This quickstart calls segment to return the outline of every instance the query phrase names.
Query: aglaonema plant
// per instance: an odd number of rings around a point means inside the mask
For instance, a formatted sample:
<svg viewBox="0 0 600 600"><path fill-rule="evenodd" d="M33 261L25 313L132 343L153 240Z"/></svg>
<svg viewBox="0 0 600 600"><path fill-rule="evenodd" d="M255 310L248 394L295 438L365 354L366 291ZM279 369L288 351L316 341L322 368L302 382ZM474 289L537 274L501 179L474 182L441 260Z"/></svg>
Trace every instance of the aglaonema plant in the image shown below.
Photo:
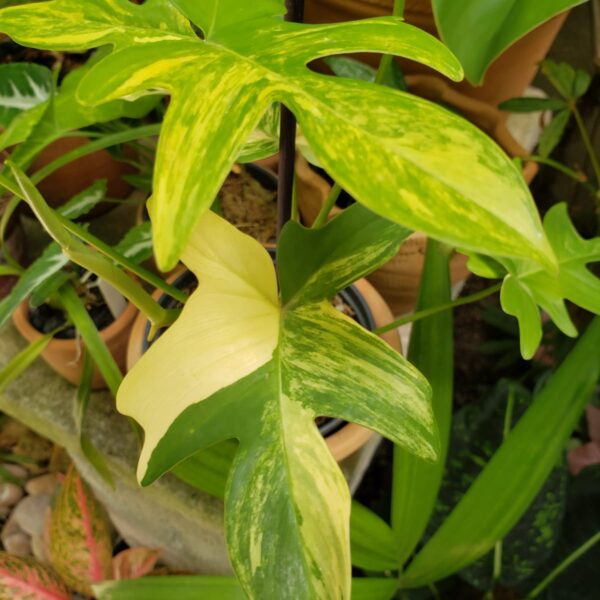
<svg viewBox="0 0 600 600"><path fill-rule="evenodd" d="M143 425L145 438L137 475L145 485L201 449L231 437L240 441L225 493L227 538L231 562L245 594L252 598L348 598L350 594L350 498L343 478L314 425L316 415L336 416L380 432L412 456L433 460L439 455L439 442L430 401L430 387L423 375L373 335L332 309L328 301L336 292L391 258L412 227L471 254L480 271L498 273L502 263L508 287L517 277L535 305L517 295L518 309L536 313L550 295L555 305L574 292L572 279L560 277L571 264L561 260L561 238L546 235L528 190L516 166L481 131L444 109L405 93L361 82L338 80L312 72L306 65L313 59L346 52L369 51L411 57L457 80L463 74L457 61L440 42L392 17L337 25L311 26L284 22L284 1L150 0L139 6L125 0L55 1L0 11L0 29L27 46L77 51L111 44L114 50L95 64L77 87L77 100L90 106L151 93L170 93L171 102L162 126L154 176L154 196L149 204L157 261L166 270L180 259L198 276L200 284L171 328L155 343L127 377L118 392L117 408ZM223 180L272 105L281 102L294 112L315 159L360 202L327 225L311 231L292 221L282 230L277 253L278 291L275 267L264 249L208 210ZM115 265L119 257L99 255L82 233L54 213L16 164L0 183L27 201L46 228L71 259L106 278L147 313L155 326L171 322L164 310L152 307ZM372 584L393 592L396 581ZM424 577L415 566L414 583ZM590 254L580 257L584 269Z"/></svg>

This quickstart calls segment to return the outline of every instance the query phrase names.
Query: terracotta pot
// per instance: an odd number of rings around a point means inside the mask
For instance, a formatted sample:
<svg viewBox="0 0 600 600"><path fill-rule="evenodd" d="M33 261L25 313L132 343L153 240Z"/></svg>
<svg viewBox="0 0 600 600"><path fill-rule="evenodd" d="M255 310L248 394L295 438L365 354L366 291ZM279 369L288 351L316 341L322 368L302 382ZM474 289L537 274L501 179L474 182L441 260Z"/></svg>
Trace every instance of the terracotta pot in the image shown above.
<svg viewBox="0 0 600 600"><path fill-rule="evenodd" d="M348 423L334 433L326 437L327 443L335 459L339 462L348 457L365 445L375 433L359 425ZM354 288L358 291L370 309L376 329L389 323L393 320L393 315L382 297L367 280L361 279L353 284ZM127 352L127 369L131 370L144 353L144 342L148 327L148 320L141 312L137 317L132 329ZM401 354L402 350L400 338L397 330L393 330L381 336L390 346ZM180 270L169 278L169 283L176 281L182 274L184 270ZM162 290L156 290L152 296L159 301L163 295Z"/></svg>
<svg viewBox="0 0 600 600"><path fill-rule="evenodd" d="M538 71L540 62L544 59L564 22L568 13L564 12L536 28L507 49L488 69L483 87L475 87L466 82L452 85L468 96L483 100L495 106L505 100L522 95L526 88L530 85ZM306 0L306 21L310 23L320 23L335 22L388 15L392 12L393 0ZM439 37L436 28L430 0L406 0L405 17L407 22ZM408 74L420 73L433 74L432 70L413 61L399 60L404 72ZM380 58L372 54L363 54L359 58L376 67ZM478 33L474 32L474 44Z"/></svg>
<svg viewBox="0 0 600 600"><path fill-rule="evenodd" d="M80 381L83 367L82 352L82 341L74 339L52 339L42 354L42 358L51 368L71 383L77 386ZM100 332L101 336L122 372L125 373L127 348L130 332L138 312L137 308L130 302L123 313L112 323ZM27 341L31 343L42 337L41 333L33 327L29 319L29 307L28 302L24 300L13 314L13 322L19 332ZM94 373L92 387L97 390L106 388L106 383L97 369Z"/></svg>
<svg viewBox="0 0 600 600"><path fill-rule="evenodd" d="M59 169L44 179L38 186L40 191L46 200L53 208L57 208L74 196L87 188L100 179L107 179L107 194L109 198L126 199L133 189L122 177L135 171L130 165L115 159L104 149L78 159ZM42 151L33 163L32 169L33 173L67 153L89 143L90 139L79 137L65 137L53 142ZM92 210L89 216L98 216L115 206L110 203L101 203Z"/></svg>
<svg viewBox="0 0 600 600"><path fill-rule="evenodd" d="M426 249L427 239L425 235L417 232L411 235L394 258L370 275L368 279L385 299L394 315L403 315L414 310L419 290ZM467 97L453 89L439 78L423 75L407 76L407 83L411 92L435 102L440 102L453 107L495 140L511 157L526 156L526 152L512 136L506 127L502 113L495 108L481 101ZM330 185L309 167L307 162L301 158L297 161L298 193L300 213L304 222L309 225L314 222L329 193ZM467 267L467 257L456 252L450 263L452 285L455 286L465 281L469 274ZM523 175L529 184L539 169L536 163L529 162L524 164ZM340 209L334 208L332 216L338 213Z"/></svg>

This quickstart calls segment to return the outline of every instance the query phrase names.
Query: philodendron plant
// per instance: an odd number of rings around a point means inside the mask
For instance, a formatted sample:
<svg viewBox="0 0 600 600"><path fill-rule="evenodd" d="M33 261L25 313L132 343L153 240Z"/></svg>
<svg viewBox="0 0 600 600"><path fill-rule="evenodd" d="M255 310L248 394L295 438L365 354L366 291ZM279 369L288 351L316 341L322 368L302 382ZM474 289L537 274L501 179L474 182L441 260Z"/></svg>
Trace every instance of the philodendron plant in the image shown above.
<svg viewBox="0 0 600 600"><path fill-rule="evenodd" d="M311 60L333 54L362 51L393 54L417 60L456 80L463 75L458 61L440 42L394 17L315 27L286 22L284 0L148 0L140 6L126 0L55 0L0 11L0 29L24 45L72 51L112 45L112 52L94 64L76 88L78 101L92 106L151 93L169 93L171 100L160 135L150 210L158 265L167 271L181 259L198 276L199 285L170 329L154 344L126 378L118 393L117 408L140 422L146 434L137 476L145 485L199 450L231 437L240 441L226 490L226 531L231 562L245 594L252 598L346 598L350 597L349 494L340 472L314 426L314 416L335 416L373 428L419 459L434 461L440 449L426 378L379 339L332 309L328 301L335 293L391 258L412 228L471 254L474 267L483 274L505 277L504 304L522 320L526 356L536 350L540 303L567 333L575 334L562 300L567 296L600 313L598 282L584 266L597 255L595 242L567 245L555 223L569 224L566 214L554 215L544 228L518 168L478 129L442 108L408 94L375 85L318 75L306 67ZM277 273L266 251L208 210L237 157L272 152L268 143L249 153L244 146L273 104L285 104L296 115L313 156L359 203L325 226L311 231L292 221L282 230L277 253ZM145 312L156 327L171 321L174 315L151 307L114 263L86 244L85 235L56 216L17 165L3 175L0 184L25 199L69 258L107 279Z"/></svg>

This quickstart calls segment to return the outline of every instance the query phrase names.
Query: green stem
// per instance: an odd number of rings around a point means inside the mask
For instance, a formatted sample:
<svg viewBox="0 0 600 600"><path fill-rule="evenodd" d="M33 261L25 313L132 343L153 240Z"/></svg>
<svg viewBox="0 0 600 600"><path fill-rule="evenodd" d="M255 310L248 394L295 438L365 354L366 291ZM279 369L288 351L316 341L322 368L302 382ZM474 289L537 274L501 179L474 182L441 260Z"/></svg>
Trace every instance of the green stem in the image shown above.
<svg viewBox="0 0 600 600"><path fill-rule="evenodd" d="M527 599L531 600L537 597L545 589L563 572L574 562L589 550L597 543L600 542L600 531L599 531L574 551L562 562L537 586L528 594Z"/></svg>
<svg viewBox="0 0 600 600"><path fill-rule="evenodd" d="M142 280L161 290L173 298L182 303L186 302L188 298L188 294L169 284L161 278L153 273L134 263L116 251L110 246L99 239L92 234L86 229L59 215L59 218L64 228L97 250L102 254L138 277Z"/></svg>
<svg viewBox="0 0 600 600"><path fill-rule="evenodd" d="M103 256L89 248L64 228L63 223L59 215L47 205L45 201L30 179L13 163L7 161L7 165L11 169L18 186L15 190L28 204L51 237L60 245L63 252L70 260L106 280L145 314L152 323L155 329L170 325L176 318L178 312L164 309L140 286L126 274Z"/></svg>
<svg viewBox="0 0 600 600"><path fill-rule="evenodd" d="M583 184L592 194L596 194L596 188L588 182L584 173L575 170L553 159L536 155L532 155L519 158L522 161L528 161L535 162L549 166L577 182Z"/></svg>
<svg viewBox="0 0 600 600"><path fill-rule="evenodd" d="M577 123L583 141L591 161L596 180L596 188L600 187L600 162L594 148L591 140L585 127L585 124L576 103L574 101L570 103L570 107Z"/></svg>
<svg viewBox="0 0 600 600"><path fill-rule="evenodd" d="M320 211L317 217L312 226L312 228L317 228L322 227L326 223L330 213L334 206L342 191L341 187L338 183L334 183L327 198Z"/></svg>
<svg viewBox="0 0 600 600"><path fill-rule="evenodd" d="M376 329L372 332L377 335L380 335L406 324L420 320L444 311L468 304L473 303L492 295L500 290L502 286L502 281L500 283L473 294L458 299L454 301L419 311L401 318L389 324Z"/></svg>

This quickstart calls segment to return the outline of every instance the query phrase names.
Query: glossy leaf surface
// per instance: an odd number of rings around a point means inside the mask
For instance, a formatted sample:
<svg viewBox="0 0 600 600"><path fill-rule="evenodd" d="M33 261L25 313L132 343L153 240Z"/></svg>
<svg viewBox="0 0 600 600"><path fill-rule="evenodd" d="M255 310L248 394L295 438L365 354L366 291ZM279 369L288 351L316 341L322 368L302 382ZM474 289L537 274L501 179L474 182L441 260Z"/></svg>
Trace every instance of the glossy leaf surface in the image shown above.
<svg viewBox="0 0 600 600"><path fill-rule="evenodd" d="M453 511L408 567L403 578L403 586L418 587L442 578L465 567L492 549L496 542L503 538L519 520L560 458L567 440L591 396L600 374L600 318L596 317L565 360L540 393Z"/></svg>
<svg viewBox="0 0 600 600"><path fill-rule="evenodd" d="M584 0L499 0L493 2L482 2L478 0L432 0L437 26L443 40L461 61L468 79L472 84L481 84L488 67L503 51L534 28L560 13L586 1ZM473 39L473 31L477 31L477 41Z"/></svg>
<svg viewBox="0 0 600 600"><path fill-rule="evenodd" d="M222 440L234 438L241 442L233 464L226 495L226 530L231 560L241 583L250 597L347 598L350 592L350 566L348 528L350 501L346 484L314 423L315 416L334 416L369 427L425 458L434 459L437 445L427 383L419 373L383 342L331 307L328 299L353 280L364 275L393 256L408 232L356 205L320 230L306 230L294 222L287 225L282 235L278 255L283 305L279 306L275 273L271 258L260 245L211 212L205 214L183 259L201 283L184 307L181 317L148 351L125 379L118 396L118 409L141 423L146 435L137 475L147 484L184 459ZM297 243L306 249L300 261Z"/></svg>
<svg viewBox="0 0 600 600"><path fill-rule="evenodd" d="M112 546L109 523L103 510L77 472L71 467L68 471L52 511L49 529L49 558L55 570L71 588L87 596L92 596L91 585L112 577Z"/></svg>
<svg viewBox="0 0 600 600"><path fill-rule="evenodd" d="M283 1L238 3L222 0L200 4L181 0L175 4L203 30L206 40L197 36L185 17L169 1L151 0L139 7L125 0L94 0L83 5L77 0L55 0L42 6L8 9L0 13L0 28L22 43L44 48L79 50L112 43L116 51L103 60L80 83L78 99L92 105L160 90L172 96L159 143L152 207L158 265L166 270L175 264L203 212L208 209L248 138L272 103L281 102L293 110L318 162L355 198L379 214L457 246L483 253L505 256L533 256L551 268L554 261L527 188L518 171L499 148L473 126L437 106L403 93L359 82L332 79L311 72L304 66L311 60L333 54L362 51L402 55L428 65L457 80L462 72L454 57L436 40L392 17L321 26L283 23ZM375 177L361 177L367 155Z"/></svg>
<svg viewBox="0 0 600 600"><path fill-rule="evenodd" d="M391 520L397 544L396 568L404 564L421 539L434 508L444 471L452 417L454 363L453 348L453 316L451 311L445 311L414 323L411 334L408 357L412 364L426 376L432 387L432 404L439 432L442 451L439 462L424 465L401 447L394 448ZM448 303L451 299L451 288L449 271L450 249L434 241L429 241L416 311Z"/></svg>
<svg viewBox="0 0 600 600"><path fill-rule="evenodd" d="M25 63L0 64L0 127L5 130L16 116L45 102L49 99L52 83L52 76L49 69L35 64Z"/></svg>
<svg viewBox="0 0 600 600"><path fill-rule="evenodd" d="M521 332L521 353L526 358L532 357L542 338L542 329L538 306L548 314L560 330L567 335L575 336L577 331L571 320L565 305L565 299L595 314L600 314L600 279L590 270L589 266L600 261L600 237L585 240L578 234L569 218L566 204L559 204L550 209L544 218L544 226L559 262L559 271L556 276L542 270L530 261L524 260L504 260L509 272L505 280L501 296L504 311L517 317Z"/></svg>
<svg viewBox="0 0 600 600"><path fill-rule="evenodd" d="M5 552L0 552L0 600L70 600L71 596L64 583L55 573L32 558L19 557Z"/></svg>

